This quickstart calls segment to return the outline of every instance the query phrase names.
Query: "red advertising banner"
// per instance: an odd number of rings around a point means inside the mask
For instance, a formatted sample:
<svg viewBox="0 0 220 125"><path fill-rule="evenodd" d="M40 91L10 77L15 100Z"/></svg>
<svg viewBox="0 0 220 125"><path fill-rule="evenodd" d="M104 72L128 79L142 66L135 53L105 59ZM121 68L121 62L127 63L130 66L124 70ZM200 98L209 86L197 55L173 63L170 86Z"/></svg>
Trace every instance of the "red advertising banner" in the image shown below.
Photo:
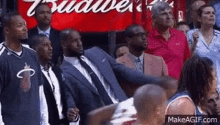
<svg viewBox="0 0 220 125"><path fill-rule="evenodd" d="M159 0L147 0L143 2L142 0L18 0L18 11L27 22L27 25L29 29L37 25L37 23L33 16L35 12L34 13L34 9L40 2L44 3L48 3L53 13L52 20L52 26L57 29L60 30L67 28L73 28L81 32L98 32L119 31L124 30L127 26L133 23L141 24L147 28L148 30L151 29L151 25L152 23L150 10L153 4ZM166 0L173 8L175 0ZM146 3L146 8L142 7L142 3ZM186 1L184 0L178 0L181 1ZM142 8L144 11L142 13Z"/></svg>

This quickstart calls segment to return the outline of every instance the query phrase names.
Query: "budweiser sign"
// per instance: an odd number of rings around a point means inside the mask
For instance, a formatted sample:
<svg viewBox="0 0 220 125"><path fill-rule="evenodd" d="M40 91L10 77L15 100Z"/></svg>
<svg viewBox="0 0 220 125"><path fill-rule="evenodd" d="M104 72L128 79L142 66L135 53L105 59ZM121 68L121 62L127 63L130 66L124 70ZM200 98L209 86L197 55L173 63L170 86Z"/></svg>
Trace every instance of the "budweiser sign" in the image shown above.
<svg viewBox="0 0 220 125"><path fill-rule="evenodd" d="M41 3L47 3L50 5L53 15L52 22L52 26L58 29L74 28L81 31L91 31L100 32L104 31L117 30L122 30L132 23L132 13L134 8L132 0L18 0L18 9L20 13L26 20L29 28L36 26L36 22L32 15L34 15L36 6ZM141 23L142 1L140 0L136 0L135 10L137 17L137 22ZM147 15L150 19L150 12L152 5L158 1L163 1L161 0L146 0ZM167 2L173 7L174 3L173 0L164 0ZM150 21L152 20L147 20Z"/></svg>
<svg viewBox="0 0 220 125"><path fill-rule="evenodd" d="M33 16L35 12L34 10L37 5L42 2L43 3L51 3L52 5L52 9L51 7L52 12L58 11L56 12L61 13L70 13L74 12L79 13L86 13L90 12L97 13L99 12L104 13L111 12L109 11L115 10L118 12L122 13L127 11L131 12L133 11L132 9L133 3L129 0L82 0L79 2L76 1L78 0L63 0L61 3L57 4L58 0L23 0L23 1L32 3L32 4L28 10L27 13L28 16ZM136 9L137 9L138 12L141 12L141 7L142 5L140 0L138 0L137 3L138 4ZM158 1L158 0L154 0L148 5L150 6L145 6L149 9L151 9L152 5ZM171 2L170 5L173 6L173 2ZM159 1L163 1L161 0L159 0ZM165 0L167 1L169 0ZM118 1L120 2L117 2Z"/></svg>

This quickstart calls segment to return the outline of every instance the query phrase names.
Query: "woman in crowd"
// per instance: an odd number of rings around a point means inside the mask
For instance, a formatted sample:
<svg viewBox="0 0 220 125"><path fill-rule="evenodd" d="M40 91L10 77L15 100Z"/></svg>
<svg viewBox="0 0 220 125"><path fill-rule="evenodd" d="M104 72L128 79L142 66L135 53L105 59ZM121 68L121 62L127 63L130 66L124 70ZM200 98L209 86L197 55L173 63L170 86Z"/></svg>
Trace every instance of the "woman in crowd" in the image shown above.
<svg viewBox="0 0 220 125"><path fill-rule="evenodd" d="M178 90L176 94L168 101L168 104L166 109L167 115L201 115L206 114L206 113L208 109L203 105L205 100L210 94L215 93L216 93L217 86L216 88L216 82L215 71L213 65L213 63L209 58L205 57L200 57L196 55L195 55L188 59L184 65L178 85Z"/></svg>
<svg viewBox="0 0 220 125"><path fill-rule="evenodd" d="M198 11L198 19L200 23L200 28L189 31L187 34L188 41L193 53L195 53L201 57L206 57L210 58L213 62L215 67L217 77L220 78L220 41L219 43L220 36L220 32L216 30L213 29L213 27L215 23L215 12L213 7L209 5L204 5L200 7ZM218 79L218 87L216 88L220 89L220 79Z"/></svg>

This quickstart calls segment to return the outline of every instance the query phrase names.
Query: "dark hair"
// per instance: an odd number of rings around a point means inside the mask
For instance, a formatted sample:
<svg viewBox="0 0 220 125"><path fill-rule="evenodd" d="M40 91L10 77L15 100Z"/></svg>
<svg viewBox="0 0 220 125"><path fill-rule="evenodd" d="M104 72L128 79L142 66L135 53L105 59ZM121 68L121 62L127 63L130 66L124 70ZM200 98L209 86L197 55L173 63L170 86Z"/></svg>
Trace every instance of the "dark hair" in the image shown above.
<svg viewBox="0 0 220 125"><path fill-rule="evenodd" d="M212 75L213 67L213 63L209 58L205 57L200 57L196 55L195 55L186 61L183 67L179 81L178 86L178 91L182 91L187 90L190 92L191 96L192 99L195 105L198 105L207 92L210 91L211 88L210 83L214 78Z"/></svg>
<svg viewBox="0 0 220 125"><path fill-rule="evenodd" d="M48 37L46 35L42 34L36 34L38 35L34 35L31 40L33 44L33 48L37 46L41 43L41 38Z"/></svg>
<svg viewBox="0 0 220 125"><path fill-rule="evenodd" d="M203 9L207 7L212 7L214 10L214 7L212 5L206 4L202 6L198 9L197 14L200 18L202 15ZM201 22L199 22L197 24L199 29L200 27L201 29Z"/></svg>
<svg viewBox="0 0 220 125"><path fill-rule="evenodd" d="M203 9L207 7L211 7L215 10L213 6L209 4L206 4L202 6L198 9L197 13L200 18L202 15Z"/></svg>
<svg viewBox="0 0 220 125"><path fill-rule="evenodd" d="M66 29L60 32L60 40L61 42L64 41L68 40L69 36L71 32L79 32L77 30L73 29Z"/></svg>
<svg viewBox="0 0 220 125"><path fill-rule="evenodd" d="M11 25L11 18L16 16L20 16L18 12L16 11L11 11L7 13L2 16L2 25L3 29L5 27L10 27Z"/></svg>
<svg viewBox="0 0 220 125"><path fill-rule="evenodd" d="M35 14L34 14L36 17L36 14L40 6L46 5L47 6L50 8L48 4L46 3L40 3L35 7L34 11L35 9Z"/></svg>
<svg viewBox="0 0 220 125"><path fill-rule="evenodd" d="M128 44L126 43L120 43L122 44L118 44L116 47L115 52L114 50L114 55L116 58L116 53L119 48L124 47L122 46L128 47Z"/></svg>
<svg viewBox="0 0 220 125"><path fill-rule="evenodd" d="M142 27L142 26L137 24L133 24L129 26L125 29L124 34L125 37L132 37L133 35L133 28L138 27L138 26Z"/></svg>
<svg viewBox="0 0 220 125"><path fill-rule="evenodd" d="M182 26L180 25L185 25L189 26L185 21L181 21L177 23L176 26L177 27Z"/></svg>

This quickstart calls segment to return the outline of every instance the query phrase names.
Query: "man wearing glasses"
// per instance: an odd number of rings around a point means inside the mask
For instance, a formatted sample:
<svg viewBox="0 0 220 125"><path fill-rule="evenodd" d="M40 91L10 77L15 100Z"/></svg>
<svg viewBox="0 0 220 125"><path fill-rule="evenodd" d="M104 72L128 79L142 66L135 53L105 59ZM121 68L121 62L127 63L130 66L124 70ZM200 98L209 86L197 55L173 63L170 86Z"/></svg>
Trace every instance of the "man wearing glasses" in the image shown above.
<svg viewBox="0 0 220 125"><path fill-rule="evenodd" d="M145 74L150 74L156 76L164 76L168 75L167 68L167 67L163 59L164 58L159 57L149 54L144 53L147 47L147 42L146 33L142 26L134 24L128 27L127 27L124 33L125 33L125 40L127 41L129 50L129 53L124 55L121 57L117 59L117 62L121 63L128 67L136 70L141 72ZM139 85L133 84L127 84L121 83L121 85L124 90L129 97L133 96L134 92L138 86Z"/></svg>

